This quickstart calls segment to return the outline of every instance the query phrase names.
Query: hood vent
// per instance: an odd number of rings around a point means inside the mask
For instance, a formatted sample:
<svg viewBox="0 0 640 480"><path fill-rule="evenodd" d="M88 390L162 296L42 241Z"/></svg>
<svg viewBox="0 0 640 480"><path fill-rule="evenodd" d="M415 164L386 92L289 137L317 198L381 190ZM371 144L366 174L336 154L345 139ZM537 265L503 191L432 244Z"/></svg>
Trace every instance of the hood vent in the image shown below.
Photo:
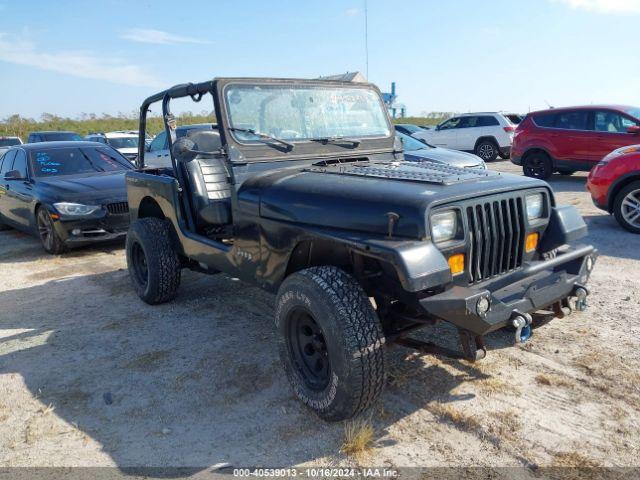
<svg viewBox="0 0 640 480"><path fill-rule="evenodd" d="M381 178L386 179L446 185L478 180L491 176L499 177L497 173L481 170L465 169L439 163L426 161L422 162L389 162L371 163L366 165L340 164L324 166L313 166L303 171L319 173L352 176Z"/></svg>

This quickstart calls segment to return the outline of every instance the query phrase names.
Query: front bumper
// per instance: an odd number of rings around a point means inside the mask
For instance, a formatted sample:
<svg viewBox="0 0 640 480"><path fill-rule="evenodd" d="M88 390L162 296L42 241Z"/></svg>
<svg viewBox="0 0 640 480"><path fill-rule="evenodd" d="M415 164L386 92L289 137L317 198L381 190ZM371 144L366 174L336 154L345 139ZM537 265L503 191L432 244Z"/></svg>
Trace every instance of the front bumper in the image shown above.
<svg viewBox="0 0 640 480"><path fill-rule="evenodd" d="M99 218L79 219L61 219L54 222L54 227L58 235L65 244L70 246L115 240L126 236L129 225L129 214L122 215L105 215Z"/></svg>
<svg viewBox="0 0 640 480"><path fill-rule="evenodd" d="M517 156L512 154L510 158L511 162L516 165L521 166L522 166L522 158L521 156Z"/></svg>
<svg viewBox="0 0 640 480"><path fill-rule="evenodd" d="M466 287L455 286L445 292L421 299L420 304L427 314L449 322L476 335L482 335L511 324L512 318L517 315L532 313L554 304L574 295L576 289L584 285L588 280L597 256L597 251L591 246L580 246L569 250L552 259L525 263L521 270L485 283ZM477 304L482 297L490 300L490 308L484 315L477 312Z"/></svg>

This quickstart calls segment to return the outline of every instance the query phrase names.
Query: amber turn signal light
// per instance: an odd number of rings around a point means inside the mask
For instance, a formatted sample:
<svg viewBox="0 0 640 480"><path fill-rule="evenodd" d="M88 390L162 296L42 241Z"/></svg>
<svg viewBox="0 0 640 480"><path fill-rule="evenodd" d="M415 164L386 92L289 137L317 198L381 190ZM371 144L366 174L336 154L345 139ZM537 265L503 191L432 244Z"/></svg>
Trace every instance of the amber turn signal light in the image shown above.
<svg viewBox="0 0 640 480"><path fill-rule="evenodd" d="M460 253L459 254L455 254L448 258L448 262L451 272L454 275L462 273L464 271L465 259L464 254Z"/></svg>
<svg viewBox="0 0 640 480"><path fill-rule="evenodd" d="M527 235L525 243L525 250L528 254L529 253L533 251L537 248L539 238L539 234L536 232Z"/></svg>

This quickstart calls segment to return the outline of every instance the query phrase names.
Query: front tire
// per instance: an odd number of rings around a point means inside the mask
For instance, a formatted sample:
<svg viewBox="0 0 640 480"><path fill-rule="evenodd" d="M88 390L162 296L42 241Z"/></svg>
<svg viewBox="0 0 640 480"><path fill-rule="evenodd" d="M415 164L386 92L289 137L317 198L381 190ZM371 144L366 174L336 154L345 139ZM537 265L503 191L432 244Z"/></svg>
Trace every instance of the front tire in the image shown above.
<svg viewBox="0 0 640 480"><path fill-rule="evenodd" d="M615 197L613 212L616 219L621 226L630 232L640 234L640 181L635 181L623 188Z"/></svg>
<svg viewBox="0 0 640 480"><path fill-rule="evenodd" d="M146 218L135 221L131 226L127 235L126 247L127 265L132 284L139 297L145 302L152 305L166 302L175 298L181 280L181 269L180 260L173 246L170 227L167 221L156 218Z"/></svg>
<svg viewBox="0 0 640 480"><path fill-rule="evenodd" d="M45 207L39 207L36 213L36 219L39 238L45 251L50 254L57 255L64 253L66 249L66 246L55 230L51 216Z"/></svg>
<svg viewBox="0 0 640 480"><path fill-rule="evenodd" d="M284 281L279 290L276 303L275 320L278 333L278 348L285 371L296 396L319 416L328 421L338 421L351 418L372 405L382 392L385 381L385 339L380 322L367 296L355 279L339 268L325 266L306 269L293 274Z"/></svg>
<svg viewBox="0 0 640 480"><path fill-rule="evenodd" d="M524 160L523 171L526 176L546 180L552 176L553 170L553 166L550 157L542 152L534 152L527 155Z"/></svg>
<svg viewBox="0 0 640 480"><path fill-rule="evenodd" d="M495 142L490 140L483 140L477 144L475 150L475 154L479 157L486 162L490 162L496 160L499 153L499 149Z"/></svg>

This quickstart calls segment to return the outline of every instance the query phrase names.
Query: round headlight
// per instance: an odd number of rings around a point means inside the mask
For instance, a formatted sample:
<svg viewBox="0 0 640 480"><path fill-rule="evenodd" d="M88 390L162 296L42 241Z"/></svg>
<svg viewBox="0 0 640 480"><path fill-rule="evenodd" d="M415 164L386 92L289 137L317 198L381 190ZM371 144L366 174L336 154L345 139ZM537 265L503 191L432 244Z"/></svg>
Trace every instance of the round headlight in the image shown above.
<svg viewBox="0 0 640 480"><path fill-rule="evenodd" d="M544 212L544 202L543 195L540 193L535 194L527 195L526 200L527 216L529 220L537 219L542 217Z"/></svg>
<svg viewBox="0 0 640 480"><path fill-rule="evenodd" d="M455 211L447 211L445 212L437 213L431 216L432 238L435 243L441 243L455 238L457 231L457 215Z"/></svg>

